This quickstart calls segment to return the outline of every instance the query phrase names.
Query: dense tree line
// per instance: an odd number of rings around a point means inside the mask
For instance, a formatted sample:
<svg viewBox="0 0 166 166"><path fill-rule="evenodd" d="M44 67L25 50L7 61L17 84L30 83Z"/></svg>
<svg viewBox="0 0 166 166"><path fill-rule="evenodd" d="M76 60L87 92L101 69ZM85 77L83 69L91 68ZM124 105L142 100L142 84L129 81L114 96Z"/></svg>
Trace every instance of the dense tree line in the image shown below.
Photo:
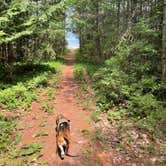
<svg viewBox="0 0 166 166"><path fill-rule="evenodd" d="M64 53L63 52L66 44L65 39L65 7L66 5L64 1L58 0L51 0L47 1L43 0L1 0L0 3L0 55L1 77L8 77L8 79L11 79L13 70L12 66L13 62L20 61L26 62L39 61L45 59L45 60L56 59L57 56Z"/></svg>
<svg viewBox="0 0 166 166"><path fill-rule="evenodd" d="M164 16L163 9L164 4L163 0L154 0L150 1L138 0L106 0L92 1L84 0L82 1L77 1L75 9L74 20L77 26L76 30L79 34L81 51L85 54L90 55L96 57L100 57L100 60L108 58L118 53L119 47L125 44L128 46L139 41L145 44L144 47L147 50L144 56L140 57L144 62L149 53L154 56L148 57L153 59L157 58L161 66L162 38L162 21ZM165 64L164 57L163 59L163 65ZM161 68L157 71L161 73ZM133 52L129 55L134 54ZM165 54L165 51L162 52Z"/></svg>
<svg viewBox="0 0 166 166"><path fill-rule="evenodd" d="M90 61L94 63L106 61L104 66L95 74L94 79L95 88L99 97L99 103L108 111L110 107L115 106L122 110L122 107L127 108L129 114L136 116L139 120L145 117L146 121L151 121L153 125L159 125L164 131L165 117L165 108L166 88L165 84L166 76L165 68L166 62L166 2L163 0L153 0L149 1L145 0L79 0L75 2L75 12L73 15L73 21L75 25L74 30L79 34L80 44L80 59L86 61Z"/></svg>

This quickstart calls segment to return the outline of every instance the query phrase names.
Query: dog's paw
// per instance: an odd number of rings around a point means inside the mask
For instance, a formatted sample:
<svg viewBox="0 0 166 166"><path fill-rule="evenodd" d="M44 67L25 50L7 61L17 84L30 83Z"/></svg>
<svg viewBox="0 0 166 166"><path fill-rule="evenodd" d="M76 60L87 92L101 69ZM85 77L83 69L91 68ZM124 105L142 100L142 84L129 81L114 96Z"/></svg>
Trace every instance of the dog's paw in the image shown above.
<svg viewBox="0 0 166 166"><path fill-rule="evenodd" d="M61 159L63 160L65 158L65 154L63 153L61 153Z"/></svg>

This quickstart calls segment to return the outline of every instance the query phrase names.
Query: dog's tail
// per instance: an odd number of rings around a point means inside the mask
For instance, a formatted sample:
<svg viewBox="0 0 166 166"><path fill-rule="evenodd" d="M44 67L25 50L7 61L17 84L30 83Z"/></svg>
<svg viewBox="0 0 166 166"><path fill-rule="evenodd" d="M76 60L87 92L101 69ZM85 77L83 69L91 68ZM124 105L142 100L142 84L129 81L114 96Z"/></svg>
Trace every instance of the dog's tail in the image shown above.
<svg viewBox="0 0 166 166"><path fill-rule="evenodd" d="M79 155L72 155L68 153L67 152L66 156L71 157L79 157Z"/></svg>

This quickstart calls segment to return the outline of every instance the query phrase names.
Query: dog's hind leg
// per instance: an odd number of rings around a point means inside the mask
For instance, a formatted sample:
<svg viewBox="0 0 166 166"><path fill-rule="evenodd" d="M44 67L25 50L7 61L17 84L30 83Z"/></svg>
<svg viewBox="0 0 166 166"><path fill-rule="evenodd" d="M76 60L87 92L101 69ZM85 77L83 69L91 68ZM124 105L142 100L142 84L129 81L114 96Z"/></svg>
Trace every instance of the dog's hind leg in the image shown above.
<svg viewBox="0 0 166 166"><path fill-rule="evenodd" d="M64 149L62 145L59 146L61 158L63 159L65 156L65 154Z"/></svg>

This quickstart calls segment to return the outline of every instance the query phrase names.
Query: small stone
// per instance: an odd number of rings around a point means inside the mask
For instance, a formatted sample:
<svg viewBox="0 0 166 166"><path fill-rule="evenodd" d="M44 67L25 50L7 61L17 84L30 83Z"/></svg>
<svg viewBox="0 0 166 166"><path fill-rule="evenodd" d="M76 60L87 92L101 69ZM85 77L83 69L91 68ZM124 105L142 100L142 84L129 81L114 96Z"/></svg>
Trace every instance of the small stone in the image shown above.
<svg viewBox="0 0 166 166"><path fill-rule="evenodd" d="M157 159L155 157L153 158L149 159L154 163L155 163Z"/></svg>
<svg viewBox="0 0 166 166"><path fill-rule="evenodd" d="M132 165L133 166L137 166L134 162Z"/></svg>
<svg viewBox="0 0 166 166"><path fill-rule="evenodd" d="M81 144L83 143L83 141L79 141L76 143Z"/></svg>

